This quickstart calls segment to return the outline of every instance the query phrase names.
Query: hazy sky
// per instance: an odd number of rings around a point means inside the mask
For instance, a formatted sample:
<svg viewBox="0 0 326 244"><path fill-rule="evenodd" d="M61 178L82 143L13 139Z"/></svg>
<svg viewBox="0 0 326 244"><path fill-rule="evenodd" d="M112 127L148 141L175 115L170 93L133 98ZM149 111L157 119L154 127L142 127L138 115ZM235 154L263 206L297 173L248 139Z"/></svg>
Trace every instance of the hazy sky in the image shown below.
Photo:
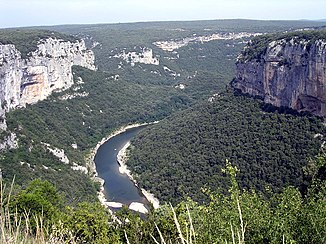
<svg viewBox="0 0 326 244"><path fill-rule="evenodd" d="M98 23L109 23L168 20L192 20L236 18L263 19L326 19L326 0L217 0L0 0L0 27L34 26L39 25L75 24Z"/></svg>

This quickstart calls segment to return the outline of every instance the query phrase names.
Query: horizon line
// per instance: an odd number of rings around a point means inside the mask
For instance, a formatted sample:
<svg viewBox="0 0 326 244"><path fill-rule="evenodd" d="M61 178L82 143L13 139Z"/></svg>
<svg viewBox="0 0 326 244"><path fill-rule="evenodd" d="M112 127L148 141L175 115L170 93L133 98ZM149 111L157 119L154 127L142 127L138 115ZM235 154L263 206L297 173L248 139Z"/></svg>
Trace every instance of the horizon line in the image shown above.
<svg viewBox="0 0 326 244"><path fill-rule="evenodd" d="M137 21L115 22L109 22L87 23L66 23L42 25L43 24L37 25L32 25L28 26L28 25L5 27L0 27L0 29L10 29L27 28L31 28L48 27L67 26L96 25L116 25L133 24L154 23L158 23L179 22L191 22L212 21L224 21L235 20L242 21L240 20L247 21L261 21L265 22L272 21L270 22L277 21L287 21L291 22L292 21L297 22L295 21L320 22L325 22L326 24L326 19L261 19L241 18L224 18L220 19L198 19L190 20L192 19L186 20L159 20Z"/></svg>

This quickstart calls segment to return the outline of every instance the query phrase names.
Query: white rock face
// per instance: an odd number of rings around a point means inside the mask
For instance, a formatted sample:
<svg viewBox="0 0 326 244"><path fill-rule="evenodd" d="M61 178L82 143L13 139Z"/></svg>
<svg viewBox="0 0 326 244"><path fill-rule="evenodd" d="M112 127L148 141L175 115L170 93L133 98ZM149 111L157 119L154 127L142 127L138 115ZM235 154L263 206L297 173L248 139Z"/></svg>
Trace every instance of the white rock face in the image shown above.
<svg viewBox="0 0 326 244"><path fill-rule="evenodd" d="M84 166L79 165L75 163L73 163L73 166L71 166L72 169L76 171L80 171L84 173L85 174L89 173L88 172L88 169Z"/></svg>
<svg viewBox="0 0 326 244"><path fill-rule="evenodd" d="M216 93L217 94L212 94L214 95L207 100L212 103L220 97L220 94Z"/></svg>
<svg viewBox="0 0 326 244"><path fill-rule="evenodd" d="M70 94L66 94L62 96L59 97L59 100L68 100L78 97L86 97L90 94L89 93L84 91L84 92L79 93L77 92Z"/></svg>
<svg viewBox="0 0 326 244"><path fill-rule="evenodd" d="M49 144L41 142L42 144L46 146L47 150L49 151L55 156L62 162L65 164L69 164L69 160L67 156L65 155L65 151L62 149L57 148L52 146Z"/></svg>
<svg viewBox="0 0 326 244"><path fill-rule="evenodd" d="M14 133L10 133L8 136L3 139L3 141L0 141L0 151L7 149L14 149L18 148L18 143L16 139L16 134Z"/></svg>
<svg viewBox="0 0 326 244"><path fill-rule="evenodd" d="M115 55L114 57L117 58L121 58L128 63L130 63L132 67L133 66L137 63L150 64L155 65L159 65L159 59L153 55L153 50L149 48L143 48L141 52L127 52L123 51L123 53Z"/></svg>
<svg viewBox="0 0 326 244"><path fill-rule="evenodd" d="M163 68L165 72L169 74L171 76L175 77L179 77L182 75L172 70L166 66L163 67Z"/></svg>
<svg viewBox="0 0 326 244"><path fill-rule="evenodd" d="M250 33L243 32L239 33L217 33L206 36L195 36L189 37L179 40L159 41L152 43L163 50L170 52L172 52L184 46L186 46L190 43L203 43L212 41L217 40L233 40L240 39L253 36L261 35L261 33Z"/></svg>
<svg viewBox="0 0 326 244"><path fill-rule="evenodd" d="M93 52L86 49L84 41L77 41L73 43L58 39L49 38L40 42L36 51L32 52L28 59L22 59L21 54L12 44L0 45L0 129L6 129L5 122L5 113L16 108L27 104L31 104L44 99L48 96L55 90L63 90L68 88L73 84L72 65L79 65L90 69L95 70L94 62L95 58Z"/></svg>
<svg viewBox="0 0 326 244"><path fill-rule="evenodd" d="M174 87L178 89L184 90L186 86L183 84L179 84Z"/></svg>

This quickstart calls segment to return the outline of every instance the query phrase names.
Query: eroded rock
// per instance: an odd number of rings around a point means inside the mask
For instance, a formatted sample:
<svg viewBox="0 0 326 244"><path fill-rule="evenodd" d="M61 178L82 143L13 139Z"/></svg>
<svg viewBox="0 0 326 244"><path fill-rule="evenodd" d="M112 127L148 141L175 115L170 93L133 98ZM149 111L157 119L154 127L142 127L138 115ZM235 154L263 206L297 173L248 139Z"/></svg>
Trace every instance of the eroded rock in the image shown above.
<svg viewBox="0 0 326 244"><path fill-rule="evenodd" d="M233 87L245 93L255 96L259 96L263 98L265 102L279 107L284 106L300 111L307 111L319 116L326 118L326 40L317 40L312 42L308 40L300 40L294 37L290 40L283 39L270 42L264 52L257 58L251 59L245 56L240 56L237 65L237 73L236 77L232 83Z"/></svg>
<svg viewBox="0 0 326 244"><path fill-rule="evenodd" d="M31 53L28 58L23 59L20 53L13 44L0 45L0 129L6 129L5 122L5 113L13 109L37 102L46 98L55 90L64 90L72 86L73 82L72 65L79 65L90 69L95 70L94 61L95 57L92 51L86 49L84 41L77 41L73 43L69 41L65 41L58 39L49 38L41 41L38 45L37 50Z"/></svg>

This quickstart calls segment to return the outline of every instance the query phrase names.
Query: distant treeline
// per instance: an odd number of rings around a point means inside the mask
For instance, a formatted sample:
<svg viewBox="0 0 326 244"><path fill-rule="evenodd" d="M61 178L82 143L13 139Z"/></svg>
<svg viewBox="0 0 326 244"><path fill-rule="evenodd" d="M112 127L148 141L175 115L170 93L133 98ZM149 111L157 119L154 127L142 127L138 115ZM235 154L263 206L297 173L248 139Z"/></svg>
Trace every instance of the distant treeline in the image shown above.
<svg viewBox="0 0 326 244"><path fill-rule="evenodd" d="M27 58L29 53L35 51L40 40L44 40L50 38L63 39L61 40L74 42L78 39L74 36L52 31L47 30L25 29L4 29L0 31L0 44L14 44L19 51L21 52L22 58Z"/></svg>
<svg viewBox="0 0 326 244"><path fill-rule="evenodd" d="M326 40L326 27L325 29L315 30L298 31L282 33L270 34L266 35L258 36L254 38L249 42L247 47L242 51L240 61L249 61L255 59L260 59L262 55L266 52L268 46L272 41L276 41L284 39L288 43L292 38L294 41L294 43L298 43L303 40L307 41L310 45L317 40Z"/></svg>

